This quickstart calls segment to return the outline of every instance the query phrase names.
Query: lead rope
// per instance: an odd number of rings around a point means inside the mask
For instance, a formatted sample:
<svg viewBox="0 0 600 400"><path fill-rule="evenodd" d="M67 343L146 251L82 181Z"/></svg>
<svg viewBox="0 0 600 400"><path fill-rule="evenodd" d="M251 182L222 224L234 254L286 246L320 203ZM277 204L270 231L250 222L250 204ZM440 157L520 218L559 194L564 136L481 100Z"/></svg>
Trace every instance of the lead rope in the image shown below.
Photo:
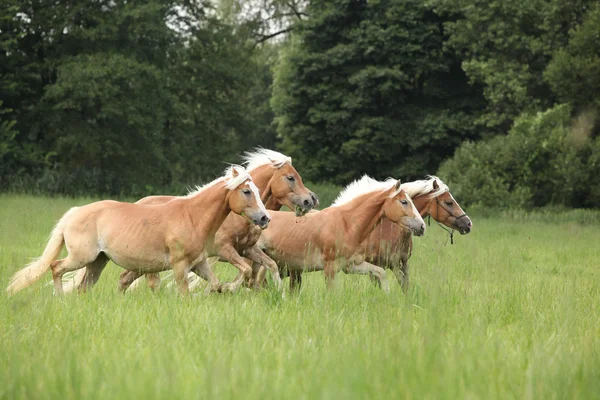
<svg viewBox="0 0 600 400"><path fill-rule="evenodd" d="M450 238L451 245L453 245L454 244L453 237L455 230L453 229L450 230L445 227L445 226L440 223L436 221L440 227L444 230L449 234Z"/></svg>

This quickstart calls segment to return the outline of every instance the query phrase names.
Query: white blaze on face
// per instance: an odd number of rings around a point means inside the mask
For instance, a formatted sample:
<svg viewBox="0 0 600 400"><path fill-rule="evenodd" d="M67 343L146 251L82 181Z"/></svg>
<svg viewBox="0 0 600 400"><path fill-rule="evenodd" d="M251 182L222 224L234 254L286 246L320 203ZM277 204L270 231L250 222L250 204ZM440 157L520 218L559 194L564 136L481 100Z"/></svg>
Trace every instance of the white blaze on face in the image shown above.
<svg viewBox="0 0 600 400"><path fill-rule="evenodd" d="M255 197L260 210L264 212L266 216L270 219L271 218L264 205L260 197L259 191L257 187L254 183L253 181L248 181L244 184L249 187Z"/></svg>

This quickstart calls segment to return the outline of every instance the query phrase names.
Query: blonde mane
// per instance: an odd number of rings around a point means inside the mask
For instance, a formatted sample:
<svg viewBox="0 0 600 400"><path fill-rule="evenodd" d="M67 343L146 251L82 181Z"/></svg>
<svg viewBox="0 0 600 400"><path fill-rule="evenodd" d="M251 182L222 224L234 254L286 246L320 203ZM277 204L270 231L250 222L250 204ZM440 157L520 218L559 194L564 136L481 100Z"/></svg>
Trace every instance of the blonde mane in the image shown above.
<svg viewBox="0 0 600 400"><path fill-rule="evenodd" d="M419 180L412 182L407 182L402 184L401 188L412 198L424 195L427 195L428 198L433 198L438 196L444 193L449 191L448 186L435 176L429 175L427 177L428 179L423 180ZM436 180L439 186L437 190L434 190L433 185Z"/></svg>
<svg viewBox="0 0 600 400"><path fill-rule="evenodd" d="M188 193L187 197L192 197L197 195L207 189L215 185L220 182L226 181L225 186L226 190L232 190L234 189L247 180L252 181L252 178L244 167L237 165L232 165L224 171L224 175L204 185L200 186L196 186L196 188L192 190ZM238 173L237 177L233 178L233 169Z"/></svg>
<svg viewBox="0 0 600 400"><path fill-rule="evenodd" d="M261 148L257 148L250 152L245 152L242 157L247 171L250 171L265 165L270 165L275 168L280 168L287 163L292 164L292 158L278 152L272 150Z"/></svg>
<svg viewBox="0 0 600 400"><path fill-rule="evenodd" d="M346 204L355 199L365 194L377 191L385 191L391 189L396 184L397 180L392 178L389 178L384 181L378 181L365 174L363 177L350 183L344 188L336 198L331 206L332 207L340 206ZM401 188L390 195L390 197L396 196Z"/></svg>

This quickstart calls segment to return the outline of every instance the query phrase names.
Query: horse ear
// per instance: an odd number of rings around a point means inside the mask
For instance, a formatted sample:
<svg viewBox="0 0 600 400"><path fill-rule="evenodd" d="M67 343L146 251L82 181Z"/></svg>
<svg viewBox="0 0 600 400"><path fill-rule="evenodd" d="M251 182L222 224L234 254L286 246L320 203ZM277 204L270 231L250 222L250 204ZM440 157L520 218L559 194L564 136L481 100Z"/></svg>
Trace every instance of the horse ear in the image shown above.
<svg viewBox="0 0 600 400"><path fill-rule="evenodd" d="M395 190L399 190L401 186L401 181L402 180L398 179L395 185Z"/></svg>
<svg viewBox="0 0 600 400"><path fill-rule="evenodd" d="M438 190L439 188L439 187L438 183L436 179L434 179L433 182L433 188L434 190Z"/></svg>
<svg viewBox="0 0 600 400"><path fill-rule="evenodd" d="M236 167L233 167L232 170L232 177L235 178L239 175L239 173Z"/></svg>

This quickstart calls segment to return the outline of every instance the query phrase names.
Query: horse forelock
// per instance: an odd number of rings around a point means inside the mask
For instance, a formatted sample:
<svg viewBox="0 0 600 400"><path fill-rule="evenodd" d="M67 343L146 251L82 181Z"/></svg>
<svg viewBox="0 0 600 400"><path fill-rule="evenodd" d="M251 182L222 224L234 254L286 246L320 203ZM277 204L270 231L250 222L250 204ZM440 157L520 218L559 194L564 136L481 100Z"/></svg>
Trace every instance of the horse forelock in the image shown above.
<svg viewBox="0 0 600 400"><path fill-rule="evenodd" d="M265 165L269 165L275 168L280 168L287 163L292 164L292 158L276 151L259 147L253 150L254 151L245 152L243 156L244 164L247 170L250 171Z"/></svg>
<svg viewBox="0 0 600 400"><path fill-rule="evenodd" d="M432 175L428 175L427 179L404 183L400 186L407 192L408 196L412 198L425 195L429 198L433 198L438 196L446 192L449 192L449 188L442 180L437 177ZM433 185L436 180L438 185L438 189L434 189Z"/></svg>
<svg viewBox="0 0 600 400"><path fill-rule="evenodd" d="M392 178L389 178L384 181L379 181L372 178L367 175L365 175L359 179L352 182L343 189L333 202L332 207L346 204L360 196L377 191L385 191L391 189L396 184L397 180ZM401 189L397 189L389 196L391 197L397 195Z"/></svg>
<svg viewBox="0 0 600 400"><path fill-rule="evenodd" d="M225 187L229 190L233 190L234 189L246 181L252 182L252 179L248 172L244 167L237 165L232 165L226 169L224 178L226 181ZM233 173L234 169L237 173L237 176L233 177Z"/></svg>

